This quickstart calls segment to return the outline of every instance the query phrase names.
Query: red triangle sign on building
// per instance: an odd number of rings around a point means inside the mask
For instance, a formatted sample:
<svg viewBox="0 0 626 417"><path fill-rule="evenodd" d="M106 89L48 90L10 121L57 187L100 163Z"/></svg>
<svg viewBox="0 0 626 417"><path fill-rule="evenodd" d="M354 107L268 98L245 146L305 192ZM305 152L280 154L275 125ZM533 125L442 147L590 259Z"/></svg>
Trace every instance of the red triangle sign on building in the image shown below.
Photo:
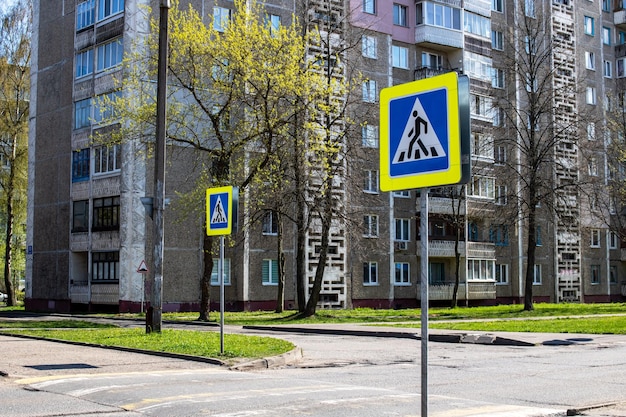
<svg viewBox="0 0 626 417"><path fill-rule="evenodd" d="M137 272L142 273L146 273L148 272L148 268L146 263L145 260L142 260L137 270Z"/></svg>

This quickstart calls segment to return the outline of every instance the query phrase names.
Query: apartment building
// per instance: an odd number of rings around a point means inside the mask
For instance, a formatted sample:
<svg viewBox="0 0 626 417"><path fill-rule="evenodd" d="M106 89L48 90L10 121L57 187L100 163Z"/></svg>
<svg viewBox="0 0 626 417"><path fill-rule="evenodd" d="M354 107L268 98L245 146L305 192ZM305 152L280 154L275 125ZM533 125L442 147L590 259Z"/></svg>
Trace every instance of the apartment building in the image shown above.
<svg viewBox="0 0 626 417"><path fill-rule="evenodd" d="M604 302L625 297L621 239L591 194L604 198L611 172L606 149L618 136L607 123L609 102L617 102L619 77L624 77L626 10L610 1L565 1L450 0L444 1L314 0L307 2L265 1L271 21L289 22L293 13L304 17L337 45L353 45L340 53L341 66L359 70L364 79L359 100L351 104L350 121L359 133L357 148L334 183L333 192L345 213L334 221L320 302L322 308L378 307L383 309L419 306L420 246L427 231L419 231L419 190L380 192L378 180L378 97L380 89L453 70L470 76L473 175L469 185L429 189L430 303L450 303L459 262L459 304L517 303L523 300L529 224L523 206L524 176L511 174L511 169L524 166L526 156L519 147L524 131L550 131L557 140L547 156L553 166L543 186L555 191L537 203L534 234L533 294L536 301ZM129 140L110 146L91 141L94 133L105 135L117 126L101 123L108 111L97 98L125 94L115 87L124 54L148 30L143 5L158 7L158 2L145 0L65 0L57 2L35 1L30 140L26 307L35 310L64 311L107 308L122 311L141 311L150 294L145 275L137 271L144 260L150 265L151 221L140 198L151 195L153 167L142 142ZM228 309L271 309L275 307L278 227L275 215L269 210L259 223L238 232L234 246L228 249L225 267L226 304ZM172 205L166 209L163 302L164 311L191 310L198 308L203 264L202 250L203 218L185 216ZM520 30L524 16L544 22L554 42L549 50L553 67L561 70L550 75L551 111L527 130L514 127L528 123L508 110L527 108L529 101L523 91L532 93L535 86L510 68L516 49L533 48L533 41ZM175 201L195 174L187 152L169 152L166 192ZM286 257L285 307L296 307L295 228L286 226L283 251ZM306 286L312 286L321 237L314 221L306 235ZM222 21L235 12L232 1L192 1L195 8ZM572 183L584 183L599 193L586 193ZM217 273L213 274L213 300L217 299ZM555 125L571 127L556 132ZM309 184L311 197L316 184Z"/></svg>

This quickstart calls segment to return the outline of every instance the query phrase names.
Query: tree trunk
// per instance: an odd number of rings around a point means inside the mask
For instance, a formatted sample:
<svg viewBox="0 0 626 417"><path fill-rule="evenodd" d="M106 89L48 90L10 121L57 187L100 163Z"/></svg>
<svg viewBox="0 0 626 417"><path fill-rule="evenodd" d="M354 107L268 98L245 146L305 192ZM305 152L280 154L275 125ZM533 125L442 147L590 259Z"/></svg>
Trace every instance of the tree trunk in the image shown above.
<svg viewBox="0 0 626 417"><path fill-rule="evenodd" d="M283 232L282 215L279 213L277 213L278 230L277 237L277 253L278 275L278 281L277 294L276 307L275 312L279 313L283 312L284 308L285 296L284 292L285 282L285 256L283 252Z"/></svg>
<svg viewBox="0 0 626 417"><path fill-rule="evenodd" d="M212 236L207 236L205 231L203 239L203 272L200 284L201 290L201 295L200 308L198 320L203 321L209 321L210 303L210 294L211 276L213 268L213 255L212 251L213 245L213 240Z"/></svg>
<svg viewBox="0 0 626 417"><path fill-rule="evenodd" d="M533 300L533 291L534 271L536 247L536 203L534 202L534 198L531 198L531 203L529 208L528 223L528 236L527 261L525 279L524 308L525 311L531 311L534 309ZM531 189L531 197L535 191Z"/></svg>
<svg viewBox="0 0 626 417"><path fill-rule="evenodd" d="M4 279L7 296L7 306L16 306L17 300L12 279L11 280L12 268L12 262L13 254L12 245L14 230L14 225L13 202L15 187L15 166L17 150L17 137L14 135L12 143L12 157L9 169L9 176L7 186L5 189L6 195L6 216L5 254Z"/></svg>
<svg viewBox="0 0 626 417"><path fill-rule="evenodd" d="M306 258L306 214L305 185L303 179L304 176L301 170L305 169L301 159L301 148L297 137L294 142L294 179L296 195L296 223L297 237L296 260L296 290L298 310L300 313L304 313L306 306L306 268L305 264Z"/></svg>

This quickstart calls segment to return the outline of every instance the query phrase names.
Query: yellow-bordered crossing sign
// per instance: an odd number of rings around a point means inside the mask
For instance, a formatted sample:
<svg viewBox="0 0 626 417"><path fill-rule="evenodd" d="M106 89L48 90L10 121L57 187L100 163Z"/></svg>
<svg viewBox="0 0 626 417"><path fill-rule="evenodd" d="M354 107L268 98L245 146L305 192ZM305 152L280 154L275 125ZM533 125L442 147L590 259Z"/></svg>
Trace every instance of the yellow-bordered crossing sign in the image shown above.
<svg viewBox="0 0 626 417"><path fill-rule="evenodd" d="M210 188L206 190L206 227L207 235L227 235L231 234L233 227L233 213L234 209L233 198L233 186L225 186L223 187Z"/></svg>
<svg viewBox="0 0 626 417"><path fill-rule="evenodd" d="M459 94L459 77L455 71L445 74L383 89L380 96L380 186L383 191L393 191L445 185L457 184L468 180L469 158L464 158L464 154L470 150L461 145L462 130L469 144L469 100L469 86L467 82L467 93Z"/></svg>

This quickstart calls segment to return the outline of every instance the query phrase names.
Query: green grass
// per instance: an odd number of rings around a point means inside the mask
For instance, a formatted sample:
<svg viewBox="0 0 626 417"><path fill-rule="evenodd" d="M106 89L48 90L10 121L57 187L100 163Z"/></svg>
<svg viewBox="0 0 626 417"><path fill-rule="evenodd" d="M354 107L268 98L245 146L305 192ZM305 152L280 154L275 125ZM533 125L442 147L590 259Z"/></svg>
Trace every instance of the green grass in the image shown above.
<svg viewBox="0 0 626 417"><path fill-rule="evenodd" d="M136 328L130 329L112 328L110 329L71 330L44 329L34 330L13 330L7 333L16 334L21 334L45 338L88 343L106 346L114 346L190 355L222 359L245 358L258 358L282 354L294 348L294 345L289 342L274 338L231 334L224 334L224 354L220 354L220 333L165 329L160 333L146 334L144 329Z"/></svg>
<svg viewBox="0 0 626 417"><path fill-rule="evenodd" d="M38 329L69 328L116 328L117 326L110 324L96 323L88 321L78 320L0 320L0 328L5 329Z"/></svg>

